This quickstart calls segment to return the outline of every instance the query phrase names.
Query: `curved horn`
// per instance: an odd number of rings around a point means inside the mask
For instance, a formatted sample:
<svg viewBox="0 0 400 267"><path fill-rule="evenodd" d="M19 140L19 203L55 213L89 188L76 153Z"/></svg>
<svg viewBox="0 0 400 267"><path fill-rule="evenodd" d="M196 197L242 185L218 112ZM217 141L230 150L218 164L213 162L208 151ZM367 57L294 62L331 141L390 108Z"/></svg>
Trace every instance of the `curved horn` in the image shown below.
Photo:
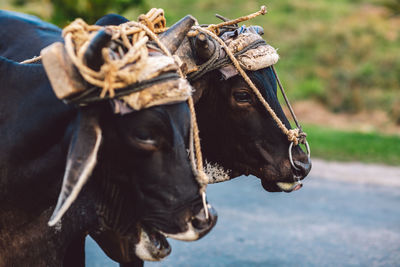
<svg viewBox="0 0 400 267"><path fill-rule="evenodd" d="M81 110L81 117L79 121L79 124L73 135L68 154L66 168L63 180L62 188L58 200L56 207L48 223L49 226L54 226L61 218L76 199L83 186L87 181L96 164L97 155L102 138L101 131L98 121L97 114L93 113L93 110Z"/></svg>
<svg viewBox="0 0 400 267"><path fill-rule="evenodd" d="M159 35L159 38L162 43L166 46L171 53L172 54L174 54L190 30L193 25L195 24L196 20L193 16L189 15L187 15L172 26L165 32Z"/></svg>
<svg viewBox="0 0 400 267"><path fill-rule="evenodd" d="M109 29L106 28L99 30L95 36L91 41L84 55L84 58L88 67L96 71L100 70L101 65L103 64L102 49L106 46L108 45L111 40L112 36L112 31Z"/></svg>
<svg viewBox="0 0 400 267"><path fill-rule="evenodd" d="M209 59L214 53L216 48L214 42L213 42L203 33L199 33L194 38L194 42L193 42L196 53L200 62L200 64L203 63Z"/></svg>

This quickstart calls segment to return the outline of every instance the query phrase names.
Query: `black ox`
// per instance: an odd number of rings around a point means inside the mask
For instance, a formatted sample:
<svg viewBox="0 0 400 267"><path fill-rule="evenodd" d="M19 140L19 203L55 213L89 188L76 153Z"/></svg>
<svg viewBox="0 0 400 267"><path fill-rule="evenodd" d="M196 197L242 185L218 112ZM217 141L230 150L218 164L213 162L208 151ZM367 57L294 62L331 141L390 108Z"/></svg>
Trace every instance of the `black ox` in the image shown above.
<svg viewBox="0 0 400 267"><path fill-rule="evenodd" d="M183 103L156 107L124 115L115 115L108 101L81 108L66 105L55 97L41 64L22 65L0 56L0 88L2 96L0 104L0 259L0 266L82 266L84 262L84 238L89 232L103 246L110 246L110 240L124 240L129 246L119 243L122 256L130 258L139 256L143 259L153 260L165 257L170 251L167 241L160 232L185 240L195 240L207 233L215 223L217 215L210 209L210 219L205 218L198 184L193 174L186 150L189 140L190 116L187 104ZM57 218L67 202L76 199L56 227L48 227L47 223L55 207L63 176L65 180L53 218ZM20 47L15 51L1 40L2 55L18 54ZM19 19L29 21L28 17L2 12L2 19L11 14ZM81 181L90 177L83 188ZM167 34L179 36L175 31ZM94 58L87 57L88 62Z"/></svg>
<svg viewBox="0 0 400 267"><path fill-rule="evenodd" d="M285 135L280 130L271 116L257 99L255 95L241 76L237 75L227 80L222 79L222 75L217 69L204 74L202 78L191 83L195 90L193 98L195 102L204 156L210 163L215 163L225 169L230 178L251 174L261 179L262 184L265 189L272 192L283 191L291 191L280 187L279 183L292 183L297 179L304 179L311 169L311 161L298 145L293 148L293 160L297 170L291 166L288 156L288 148L290 143ZM33 17L5 11L0 13L0 35L4 43L0 47L0 55L17 61L21 61L39 54L41 49L54 42L61 40L61 30L57 27ZM279 103L277 96L277 83L271 67L255 71L247 71L249 76L278 116L289 130L291 127ZM208 46L193 46L186 58L193 58L200 64L206 61L211 54ZM101 25L118 25L129 20L119 15L109 14L100 19L96 24ZM24 40L7 29L13 24L13 31L23 32Z"/></svg>
<svg viewBox="0 0 400 267"><path fill-rule="evenodd" d="M265 189L269 191L282 191L280 183L293 183L295 176L303 179L310 171L311 163L300 147L295 147L293 153L294 162L299 170L294 170L289 163L288 154L289 141L256 98L251 90L241 77L236 76L226 80L221 80L221 74L217 71L211 71L201 79L191 83L196 90L194 96L202 141L204 155L210 162L218 164L228 171L230 178L251 174L255 175L260 178ZM48 44L60 40L60 29L52 25L31 17L20 17L8 14L0 16L0 25L7 25L11 20L14 27L19 27L31 41L28 45L5 30L0 34L10 47L19 47L24 52L19 54L12 48L0 47L0 53L17 60L22 60L38 55L41 49ZM279 104L276 93L276 79L272 72L271 67L257 71L248 73L265 98L288 128L291 128ZM119 15L108 15L99 20L98 24L105 25L115 25L128 21ZM199 51L194 48L191 54L199 63L204 62L206 58L195 58L208 53Z"/></svg>

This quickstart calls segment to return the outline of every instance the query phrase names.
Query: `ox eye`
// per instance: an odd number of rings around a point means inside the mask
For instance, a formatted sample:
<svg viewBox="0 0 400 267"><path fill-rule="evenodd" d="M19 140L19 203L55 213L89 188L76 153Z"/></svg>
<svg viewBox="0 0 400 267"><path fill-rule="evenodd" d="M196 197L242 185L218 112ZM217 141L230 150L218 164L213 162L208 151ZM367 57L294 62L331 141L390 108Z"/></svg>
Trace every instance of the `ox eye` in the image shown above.
<svg viewBox="0 0 400 267"><path fill-rule="evenodd" d="M156 145L156 141L152 139L144 139L137 137L136 136L136 140L139 142L143 144L150 145Z"/></svg>
<svg viewBox="0 0 400 267"><path fill-rule="evenodd" d="M153 151L157 150L157 141L149 135L142 133L138 133L138 134L134 136L133 141L135 142L133 142L136 147L142 150L149 151Z"/></svg>
<svg viewBox="0 0 400 267"><path fill-rule="evenodd" d="M250 103L251 101L251 96L248 92L242 91L238 92L234 92L233 95L234 99L238 102L243 103Z"/></svg>
<svg viewBox="0 0 400 267"><path fill-rule="evenodd" d="M157 150L158 148L157 142L155 140L151 139L142 139L138 137L137 136L134 140L137 142L134 142L135 147L136 147L143 151L153 152Z"/></svg>

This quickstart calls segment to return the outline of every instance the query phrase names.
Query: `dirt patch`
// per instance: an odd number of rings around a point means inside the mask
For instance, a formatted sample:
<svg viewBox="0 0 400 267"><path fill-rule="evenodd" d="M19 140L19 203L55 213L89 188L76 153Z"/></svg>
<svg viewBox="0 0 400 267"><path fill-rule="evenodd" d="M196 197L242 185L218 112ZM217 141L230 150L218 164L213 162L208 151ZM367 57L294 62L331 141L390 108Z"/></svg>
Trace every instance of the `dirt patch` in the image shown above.
<svg viewBox="0 0 400 267"><path fill-rule="evenodd" d="M292 104L296 115L300 122L300 123L321 125L337 129L349 131L355 131L368 133L369 132L376 132L386 134L391 134L400 135L400 126L391 121L385 112L381 111L376 111L364 112L353 114L334 113L330 111L321 104L314 101L308 100L306 101L297 101ZM288 118L290 117L286 111Z"/></svg>

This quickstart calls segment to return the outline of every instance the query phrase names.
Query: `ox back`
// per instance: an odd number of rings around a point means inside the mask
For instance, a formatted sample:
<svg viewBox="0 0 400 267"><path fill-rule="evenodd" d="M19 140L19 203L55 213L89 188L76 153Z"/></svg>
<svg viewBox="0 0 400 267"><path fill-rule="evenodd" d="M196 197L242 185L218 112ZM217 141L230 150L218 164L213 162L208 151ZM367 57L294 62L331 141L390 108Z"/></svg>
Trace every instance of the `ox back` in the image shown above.
<svg viewBox="0 0 400 267"><path fill-rule="evenodd" d="M34 16L8 11L0 10L0 35L2 38L0 44L0 55L18 62L31 58L40 54L41 49L55 42L63 42L61 34L61 29L49 23L43 21Z"/></svg>
<svg viewBox="0 0 400 267"><path fill-rule="evenodd" d="M33 65L24 67L0 57L0 91L2 95L2 100L0 104L0 170L0 196L1 200L0 209L0 266L23 266L28 263L32 266L39 266L48 265L55 266L61 263L57 260L61 255L50 253L42 248L48 243L52 243L55 251L65 253L67 240L77 238L82 234L82 230L95 221L80 222L79 219L86 220L95 216L77 217L74 223L68 218L64 221L63 231L48 227L47 222L56 202L64 170L69 141L76 116L76 110L72 109L58 100L49 88L49 84L41 66ZM29 252L23 251L24 247L30 247ZM95 211L86 209L87 214Z"/></svg>

